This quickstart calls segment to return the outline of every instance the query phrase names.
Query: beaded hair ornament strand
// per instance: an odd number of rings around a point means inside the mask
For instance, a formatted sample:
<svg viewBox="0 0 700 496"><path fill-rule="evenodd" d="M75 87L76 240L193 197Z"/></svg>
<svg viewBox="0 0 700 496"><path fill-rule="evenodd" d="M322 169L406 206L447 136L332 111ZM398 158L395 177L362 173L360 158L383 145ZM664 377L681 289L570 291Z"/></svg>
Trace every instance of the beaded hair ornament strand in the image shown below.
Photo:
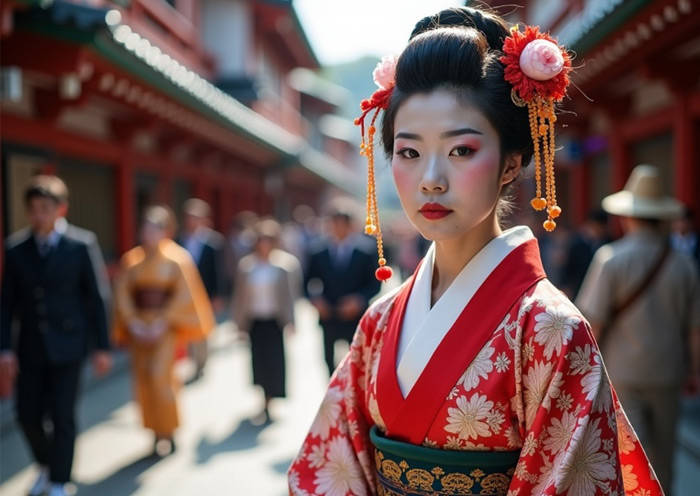
<svg viewBox="0 0 700 496"><path fill-rule="evenodd" d="M556 120L554 103L563 100L569 81L568 73L572 70L570 55L546 33L540 33L538 27L527 27L523 34L515 24L510 31L510 35L504 40L503 55L499 60L505 65L504 78L513 86L511 97L515 105L528 108L531 135L534 147L534 154L536 185L536 196L531 202L532 207L539 211L547 209L548 217L543 226L549 232L556 227L555 219L561 214L561 208L557 205L554 172L554 124ZM386 264L383 252L383 243L376 198L374 155L375 124L380 111L387 109L395 84L397 56L385 56L373 71L373 78L378 87L371 97L361 102L362 115L354 121L361 129L360 153L367 158L368 168L367 213L365 224L365 233L376 237L380 264L375 274L380 281L385 281L392 277L392 270ZM543 163L545 172L545 194L543 197L541 187L542 183L541 174ZM373 112L369 126L365 127L365 118Z"/></svg>
<svg viewBox="0 0 700 496"><path fill-rule="evenodd" d="M376 278L381 281L389 280L393 273L391 268L387 266L383 251L383 242L378 212L375 183L374 156L374 142L376 131L375 123L380 110L386 110L395 85L395 73L398 56L384 56L373 71L373 79L378 88L369 99L362 100L361 105L362 115L355 120L355 124L361 126L361 137L360 154L366 157L368 165L368 173L366 207L367 213L365 223L365 233L376 237L379 258L378 262L379 266L375 273ZM366 130L365 126L365 117L374 110L370 124Z"/></svg>
<svg viewBox="0 0 700 496"><path fill-rule="evenodd" d="M536 197L529 203L537 211L547 209L548 217L543 225L546 231L553 231L556 226L555 220L561 213L561 208L557 205L554 169L555 141L554 143L555 104L564 98L569 81L568 74L571 70L571 59L567 51L546 33L540 33L538 27L527 26L523 34L515 24L510 31L510 36L504 40L503 55L499 60L505 65L504 78L512 85L511 98L515 105L528 108L531 135L534 147L534 154L536 189ZM545 197L542 196L542 164L545 172Z"/></svg>

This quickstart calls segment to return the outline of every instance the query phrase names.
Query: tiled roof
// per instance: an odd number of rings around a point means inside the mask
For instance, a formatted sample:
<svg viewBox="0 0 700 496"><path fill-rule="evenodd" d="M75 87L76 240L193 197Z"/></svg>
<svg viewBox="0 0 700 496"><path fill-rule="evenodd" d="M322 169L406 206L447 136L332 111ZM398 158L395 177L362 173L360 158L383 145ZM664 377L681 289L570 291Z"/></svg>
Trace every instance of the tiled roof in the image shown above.
<svg viewBox="0 0 700 496"><path fill-rule="evenodd" d="M142 78L184 105L204 115L234 132L247 137L282 155L285 163L298 163L317 175L341 188L354 193L357 180L344 166L328 156L314 149L304 140L247 107L165 53L122 21L120 11L55 0L47 10L39 12L25 24L34 30L44 20L46 29L57 35L93 44L98 51L130 72ZM78 34L72 34L67 28L78 29ZM64 27L63 31L56 31L56 25ZM35 6L43 6L37 1Z"/></svg>
<svg viewBox="0 0 700 496"><path fill-rule="evenodd" d="M585 5L581 13L562 26L558 31L558 41L571 48L580 55L585 53L611 33L641 9L654 0L589 0Z"/></svg>

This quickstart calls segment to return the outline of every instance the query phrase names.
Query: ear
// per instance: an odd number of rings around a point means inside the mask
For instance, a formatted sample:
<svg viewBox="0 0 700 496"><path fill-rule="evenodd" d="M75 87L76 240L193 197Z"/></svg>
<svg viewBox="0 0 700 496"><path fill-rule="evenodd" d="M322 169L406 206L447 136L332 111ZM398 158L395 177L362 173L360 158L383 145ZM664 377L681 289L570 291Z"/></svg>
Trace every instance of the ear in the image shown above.
<svg viewBox="0 0 700 496"><path fill-rule="evenodd" d="M501 186L504 186L514 181L518 176L520 172L522 165L522 155L518 154L510 154L505 157L505 164L502 175L501 180Z"/></svg>
<svg viewBox="0 0 700 496"><path fill-rule="evenodd" d="M68 203L66 202L62 202L58 204L57 208L57 212L59 217L66 217L68 212Z"/></svg>

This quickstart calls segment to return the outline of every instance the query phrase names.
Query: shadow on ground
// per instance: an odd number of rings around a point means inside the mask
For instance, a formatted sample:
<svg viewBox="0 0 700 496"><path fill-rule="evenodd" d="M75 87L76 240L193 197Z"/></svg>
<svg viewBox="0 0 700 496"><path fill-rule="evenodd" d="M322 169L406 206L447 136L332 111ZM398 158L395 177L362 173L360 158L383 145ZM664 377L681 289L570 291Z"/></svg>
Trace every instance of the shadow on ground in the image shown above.
<svg viewBox="0 0 700 496"><path fill-rule="evenodd" d="M271 468L276 472L282 474L286 474L291 464L292 464L293 458L289 458L289 459L278 462L271 465Z"/></svg>
<svg viewBox="0 0 700 496"><path fill-rule="evenodd" d="M89 396L82 393L79 399L77 413L77 421L79 433L87 430L109 418L112 413L126 404L132 399L130 386L129 375L126 371L122 369L103 379L90 388L89 403L85 398ZM22 436L19 428L12 428L3 433L3 445L21 446L23 448L10 450L4 449L0 450L0 481L7 481L33 463L33 458Z"/></svg>
<svg viewBox="0 0 700 496"><path fill-rule="evenodd" d="M154 456L146 456L132 462L128 465L123 467L101 480L91 484L87 484L77 483L78 495L83 496L126 496L132 494L138 490L140 486L138 479L141 474L145 472L161 460ZM114 492L117 487L119 492Z"/></svg>
<svg viewBox="0 0 700 496"><path fill-rule="evenodd" d="M200 440L196 448L197 458L196 464L205 464L215 455L219 453L226 452L253 449L258 445L258 437L261 432L272 423L266 422L260 425L257 425L249 419L244 419L228 437L216 443L211 443L205 436Z"/></svg>

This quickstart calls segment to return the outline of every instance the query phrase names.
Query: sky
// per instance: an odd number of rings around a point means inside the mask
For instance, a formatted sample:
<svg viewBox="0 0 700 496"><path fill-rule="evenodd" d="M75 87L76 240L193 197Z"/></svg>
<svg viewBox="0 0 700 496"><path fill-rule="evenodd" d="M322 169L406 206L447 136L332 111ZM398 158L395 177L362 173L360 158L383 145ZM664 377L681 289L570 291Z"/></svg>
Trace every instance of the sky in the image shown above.
<svg viewBox="0 0 700 496"><path fill-rule="evenodd" d="M401 53L416 22L425 16L434 14L447 7L465 5L463 0L293 0L293 5L314 51L322 65L331 65L356 59L366 55L382 56Z"/></svg>

